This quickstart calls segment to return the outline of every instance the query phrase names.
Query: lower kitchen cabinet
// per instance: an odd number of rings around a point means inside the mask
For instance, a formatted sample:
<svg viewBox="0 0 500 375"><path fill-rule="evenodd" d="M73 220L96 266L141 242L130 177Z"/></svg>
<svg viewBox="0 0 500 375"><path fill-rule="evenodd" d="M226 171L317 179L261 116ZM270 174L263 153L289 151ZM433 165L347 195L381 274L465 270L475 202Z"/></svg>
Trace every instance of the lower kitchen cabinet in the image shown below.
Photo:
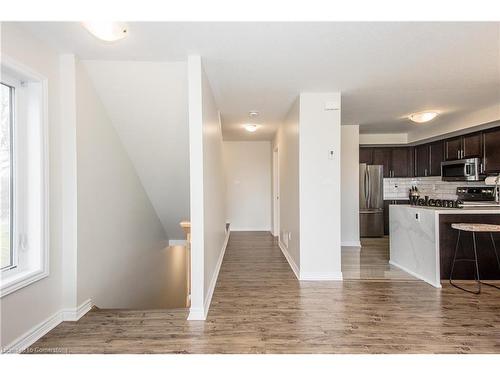
<svg viewBox="0 0 500 375"><path fill-rule="evenodd" d="M410 203L408 199L398 199L394 200L384 200L384 235L389 235L389 205L394 204L401 204L401 205Z"/></svg>

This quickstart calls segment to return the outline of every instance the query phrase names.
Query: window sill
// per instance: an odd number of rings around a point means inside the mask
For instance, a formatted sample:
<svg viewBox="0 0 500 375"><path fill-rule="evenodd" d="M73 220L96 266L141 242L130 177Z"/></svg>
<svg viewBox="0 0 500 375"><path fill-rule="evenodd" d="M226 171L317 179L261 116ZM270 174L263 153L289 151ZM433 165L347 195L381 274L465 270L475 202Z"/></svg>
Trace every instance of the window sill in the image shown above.
<svg viewBox="0 0 500 375"><path fill-rule="evenodd" d="M36 270L28 270L20 272L10 275L7 277L2 277L1 280L0 299L18 290L27 286L48 276L49 274L48 270L38 269Z"/></svg>

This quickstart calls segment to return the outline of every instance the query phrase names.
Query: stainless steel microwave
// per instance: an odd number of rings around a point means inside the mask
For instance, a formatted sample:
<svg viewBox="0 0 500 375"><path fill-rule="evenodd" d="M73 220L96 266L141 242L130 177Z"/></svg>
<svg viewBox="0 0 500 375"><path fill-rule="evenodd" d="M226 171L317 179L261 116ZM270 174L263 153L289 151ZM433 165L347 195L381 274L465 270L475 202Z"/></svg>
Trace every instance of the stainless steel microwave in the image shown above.
<svg viewBox="0 0 500 375"><path fill-rule="evenodd" d="M468 158L470 159L465 159L450 161L446 161L441 163L441 175L443 181L479 181L485 178L481 174L481 160L478 158Z"/></svg>

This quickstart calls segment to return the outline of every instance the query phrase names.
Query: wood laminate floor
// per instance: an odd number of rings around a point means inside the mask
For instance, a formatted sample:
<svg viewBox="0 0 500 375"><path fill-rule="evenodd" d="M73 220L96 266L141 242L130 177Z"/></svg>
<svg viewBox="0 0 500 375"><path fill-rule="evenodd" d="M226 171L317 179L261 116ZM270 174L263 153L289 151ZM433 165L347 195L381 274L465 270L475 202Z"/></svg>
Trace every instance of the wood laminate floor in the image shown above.
<svg viewBox="0 0 500 375"><path fill-rule="evenodd" d="M344 280L377 280L381 281L388 280L396 281L401 280L405 281L410 280L416 281L416 278L395 266L389 264L389 236L378 238L361 238L361 248L351 247L342 247L342 272Z"/></svg>
<svg viewBox="0 0 500 375"><path fill-rule="evenodd" d="M500 291L489 287L479 296L468 294L445 284L442 291L420 281L393 282L389 281L298 282L270 233L258 232L234 232L231 236L213 298L207 321L186 321L187 311L147 311L93 310L77 322L64 322L33 345L29 352L55 351L73 353L500 353Z"/></svg>

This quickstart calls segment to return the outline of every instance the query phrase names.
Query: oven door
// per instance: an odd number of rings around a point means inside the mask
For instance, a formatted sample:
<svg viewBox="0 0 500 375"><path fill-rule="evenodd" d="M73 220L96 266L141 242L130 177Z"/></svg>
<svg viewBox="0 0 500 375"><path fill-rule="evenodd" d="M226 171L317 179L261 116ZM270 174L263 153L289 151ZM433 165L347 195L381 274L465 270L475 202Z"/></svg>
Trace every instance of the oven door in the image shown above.
<svg viewBox="0 0 500 375"><path fill-rule="evenodd" d="M472 158L470 159L466 159L453 161L441 162L441 175L443 181L480 181L479 172L479 167L480 163L478 158Z"/></svg>

